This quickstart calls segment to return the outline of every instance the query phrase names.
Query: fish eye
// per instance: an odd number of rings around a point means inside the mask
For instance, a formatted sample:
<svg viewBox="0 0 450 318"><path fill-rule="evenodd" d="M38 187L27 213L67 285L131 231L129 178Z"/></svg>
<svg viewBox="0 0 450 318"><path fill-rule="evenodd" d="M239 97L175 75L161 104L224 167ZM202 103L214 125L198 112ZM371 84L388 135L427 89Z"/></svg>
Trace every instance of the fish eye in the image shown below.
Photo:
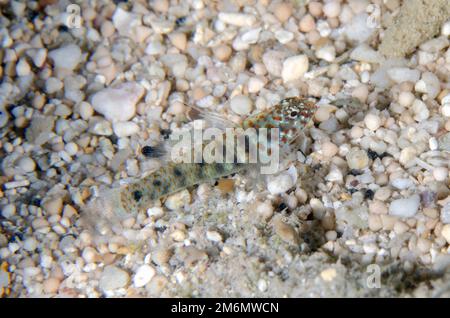
<svg viewBox="0 0 450 318"><path fill-rule="evenodd" d="M289 115L291 118L296 118L298 114L298 111L291 111Z"/></svg>

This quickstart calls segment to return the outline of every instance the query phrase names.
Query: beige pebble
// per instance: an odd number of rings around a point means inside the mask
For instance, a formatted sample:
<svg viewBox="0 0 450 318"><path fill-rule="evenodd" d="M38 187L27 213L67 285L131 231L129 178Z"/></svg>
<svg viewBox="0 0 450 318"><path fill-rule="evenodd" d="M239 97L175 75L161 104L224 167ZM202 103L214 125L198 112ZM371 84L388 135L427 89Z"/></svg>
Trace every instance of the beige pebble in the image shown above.
<svg viewBox="0 0 450 318"><path fill-rule="evenodd" d="M441 234L447 242L449 245L450 243L450 224L447 224L442 227Z"/></svg>
<svg viewBox="0 0 450 318"><path fill-rule="evenodd" d="M315 27L316 27L314 18L310 14L306 14L306 15L302 17L299 23L299 31L307 33L315 29Z"/></svg>
<svg viewBox="0 0 450 318"><path fill-rule="evenodd" d="M390 196L392 191L391 190L389 187L382 187L378 189L377 189L374 195L374 198L381 201L386 201Z"/></svg>
<svg viewBox="0 0 450 318"><path fill-rule="evenodd" d="M167 0L154 0L149 2L153 10L164 13L168 11L169 9L169 1Z"/></svg>
<svg viewBox="0 0 450 318"><path fill-rule="evenodd" d="M330 117L331 109L332 108L323 106L324 107L319 107L314 115L316 120L320 122L323 122L329 119Z"/></svg>
<svg viewBox="0 0 450 318"><path fill-rule="evenodd" d="M347 153L346 157L347 163L350 169L357 169L359 170L365 168L369 165L369 159L366 151L357 148L353 148Z"/></svg>
<svg viewBox="0 0 450 318"><path fill-rule="evenodd" d="M187 38L185 33L178 32L174 32L174 33L169 34L169 39L174 46L180 50L183 51L186 49L187 45Z"/></svg>
<svg viewBox="0 0 450 318"><path fill-rule="evenodd" d="M380 217L383 225L383 229L386 230L393 230L395 223L397 220L398 219L394 216L382 214Z"/></svg>
<svg viewBox="0 0 450 318"><path fill-rule="evenodd" d="M283 221L281 216L278 216L273 219L273 225L276 233L281 239L287 243L294 245L298 245L298 235L294 228L290 225L286 223Z"/></svg>
<svg viewBox="0 0 450 318"><path fill-rule="evenodd" d="M375 231L379 231L383 226L380 215L372 214L368 216L368 223L370 230Z"/></svg>
<svg viewBox="0 0 450 318"><path fill-rule="evenodd" d="M398 220L398 221L395 222L394 227L393 229L395 233L399 235L404 233L409 230L409 226L403 222Z"/></svg>
<svg viewBox="0 0 450 318"><path fill-rule="evenodd" d="M431 247L431 242L427 239L420 237L417 241L417 246L418 250L422 253L428 253Z"/></svg>
<svg viewBox="0 0 450 318"><path fill-rule="evenodd" d="M303 204L307 201L308 197L308 196L307 192L303 189L301 188L297 188L295 192L295 196L296 196L299 202L297 203L302 204Z"/></svg>
<svg viewBox="0 0 450 318"><path fill-rule="evenodd" d="M433 208L423 208L423 214L430 218L435 219L439 217L439 211L437 209Z"/></svg>
<svg viewBox="0 0 450 318"><path fill-rule="evenodd" d="M320 273L321 278L325 281L328 282L332 282L330 281L334 280L337 275L336 269L333 268L329 268L324 270Z"/></svg>
<svg viewBox="0 0 450 318"><path fill-rule="evenodd" d="M257 214L261 216L264 220L267 220L271 218L274 212L273 206L272 205L270 201L264 201L266 202L259 203L256 208L256 210Z"/></svg>
<svg viewBox="0 0 450 318"><path fill-rule="evenodd" d="M107 38L113 35L115 31L115 28L113 23L110 20L106 20L102 23L100 31L102 35L102 36Z"/></svg>
<svg viewBox="0 0 450 318"><path fill-rule="evenodd" d="M336 155L338 151L338 147L333 143L328 141L326 142L324 142L321 146L323 155L330 158Z"/></svg>
<svg viewBox="0 0 450 318"><path fill-rule="evenodd" d="M289 19L292 14L293 8L292 4L288 2L281 2L274 7L274 14L280 22L284 23L285 22Z"/></svg>
<svg viewBox="0 0 450 318"><path fill-rule="evenodd" d="M308 5L308 9L311 15L318 17L322 15L323 11L323 4L319 1L310 1Z"/></svg>
<svg viewBox="0 0 450 318"><path fill-rule="evenodd" d="M43 289L45 294L52 294L57 293L60 285L60 281L59 279L54 277L50 277L43 282Z"/></svg>
<svg viewBox="0 0 450 318"><path fill-rule="evenodd" d="M388 213L388 209L385 203L381 201L377 200L373 200L373 201L369 203L369 209L370 213L377 214L386 214Z"/></svg>
<svg viewBox="0 0 450 318"><path fill-rule="evenodd" d="M52 198L45 200L43 204L42 205L43 208L47 213L51 215L60 214L62 210L63 206L63 199L60 197L56 197L58 198Z"/></svg>
<svg viewBox="0 0 450 318"><path fill-rule="evenodd" d="M447 168L445 167L437 167L433 169L433 177L434 177L436 181L444 181L447 179L449 172Z"/></svg>
<svg viewBox="0 0 450 318"><path fill-rule="evenodd" d="M227 61L230 58L232 51L231 47L225 44L222 44L213 49L213 53L215 57L219 60L223 62Z"/></svg>

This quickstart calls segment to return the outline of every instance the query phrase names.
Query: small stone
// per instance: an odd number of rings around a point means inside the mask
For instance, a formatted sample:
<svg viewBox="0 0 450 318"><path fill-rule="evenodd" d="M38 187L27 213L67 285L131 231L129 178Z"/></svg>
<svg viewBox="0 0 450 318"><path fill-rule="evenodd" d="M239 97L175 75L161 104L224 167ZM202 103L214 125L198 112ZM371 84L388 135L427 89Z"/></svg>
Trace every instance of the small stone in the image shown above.
<svg viewBox="0 0 450 318"><path fill-rule="evenodd" d="M396 178L391 181L391 185L396 188L401 190L413 188L414 186L414 184L412 180L408 178Z"/></svg>
<svg viewBox="0 0 450 318"><path fill-rule="evenodd" d="M218 15L219 20L220 20L225 23L236 26L243 27L247 26L248 27L253 25L256 21L256 17L252 15L243 13L232 13L220 12Z"/></svg>
<svg viewBox="0 0 450 318"><path fill-rule="evenodd" d="M400 154L399 161L401 164L405 165L409 164L409 162L415 159L417 155L417 152L415 148L411 146L403 149Z"/></svg>
<svg viewBox="0 0 450 318"><path fill-rule="evenodd" d="M39 68L43 66L47 58L47 49L43 48L39 48L39 49L34 48L32 49L27 50L27 54L32 60L34 65Z"/></svg>
<svg viewBox="0 0 450 318"><path fill-rule="evenodd" d="M53 94L59 91L63 88L63 82L57 78L53 77L50 77L46 80L45 85L45 91L49 94Z"/></svg>
<svg viewBox="0 0 450 318"><path fill-rule="evenodd" d="M409 230L409 226L405 223L399 220L395 222L393 230L398 235L402 234L408 231Z"/></svg>
<svg viewBox="0 0 450 318"><path fill-rule="evenodd" d="M419 71L415 69L411 69L404 67L394 67L390 69L388 69L387 73L390 79L397 83L408 82L406 81L412 82L414 83L418 81L420 77L420 71Z"/></svg>
<svg viewBox="0 0 450 318"><path fill-rule="evenodd" d="M398 100L399 104L405 107L409 107L414 102L415 98L414 94L410 92L406 92L402 91L399 95Z"/></svg>
<svg viewBox="0 0 450 318"><path fill-rule="evenodd" d="M450 117L450 102L443 104L442 109L441 107L441 112L443 116L448 117Z"/></svg>
<svg viewBox="0 0 450 318"><path fill-rule="evenodd" d="M328 269L323 270L320 274L321 277L324 281L329 282L333 281L336 278L337 274L336 269L332 268L328 268Z"/></svg>
<svg viewBox="0 0 450 318"><path fill-rule="evenodd" d="M346 157L347 163L350 169L356 169L358 170L363 169L367 167L369 163L369 158L366 151L358 149L359 148L353 148L347 153Z"/></svg>
<svg viewBox="0 0 450 318"><path fill-rule="evenodd" d="M281 2L274 7L274 14L277 19L282 23L286 22L291 16L292 14L293 8L291 4L292 3L285 2Z"/></svg>
<svg viewBox="0 0 450 318"><path fill-rule="evenodd" d="M326 45L316 50L315 54L317 58L330 62L334 61L336 57L336 51L334 46L330 45Z"/></svg>
<svg viewBox="0 0 450 318"><path fill-rule="evenodd" d="M37 240L33 237L28 237L24 242L23 248L28 251L31 252L32 252L37 248L38 244Z"/></svg>
<svg viewBox="0 0 450 318"><path fill-rule="evenodd" d="M416 99L413 103L411 107L414 113L414 119L419 122L426 120L429 117L430 113L426 104L422 101L418 99Z"/></svg>
<svg viewBox="0 0 450 318"><path fill-rule="evenodd" d="M169 196L165 202L165 206L169 209L172 210L177 210L190 203L191 199L191 196L188 190L183 190L181 191L170 196Z"/></svg>
<svg viewBox="0 0 450 318"><path fill-rule="evenodd" d="M84 248L81 256L88 264L93 263L95 263L98 257L98 255L97 251L93 248L89 246L88 246Z"/></svg>
<svg viewBox="0 0 450 318"><path fill-rule="evenodd" d="M248 82L248 89L249 93L257 93L264 87L265 83L263 80L258 77L251 77Z"/></svg>
<svg viewBox="0 0 450 318"><path fill-rule="evenodd" d="M106 88L96 93L92 97L92 106L97 112L103 115L109 120L113 122L118 121L126 121L134 117L136 110L136 105L137 103L145 93L145 89L137 83L133 82L127 82L119 85L113 88Z"/></svg>
<svg viewBox="0 0 450 318"><path fill-rule="evenodd" d="M165 48L163 44L159 41L150 41L145 50L145 53L149 55L159 55L164 54L165 50Z"/></svg>
<svg viewBox="0 0 450 318"><path fill-rule="evenodd" d="M444 167L438 167L433 169L433 177L434 177L436 181L445 181L447 178L449 173L448 168Z"/></svg>
<svg viewBox="0 0 450 318"><path fill-rule="evenodd" d="M155 276L156 272L154 268L152 266L148 265L141 265L137 270L133 278L133 283L136 288L139 288L144 286L148 283L149 283L151 279Z"/></svg>
<svg viewBox="0 0 450 318"><path fill-rule="evenodd" d="M206 234L206 238L211 241L214 242L222 242L223 239L221 234L219 232L215 231L207 231Z"/></svg>
<svg viewBox="0 0 450 318"><path fill-rule="evenodd" d="M447 224L449 224L450 222L450 202L448 202L442 207L441 212L440 219L442 223Z"/></svg>
<svg viewBox="0 0 450 318"><path fill-rule="evenodd" d="M48 55L53 61L56 68L66 69L71 71L75 69L81 61L82 55L80 48L74 44L69 44L67 45L56 49L49 52Z"/></svg>
<svg viewBox="0 0 450 318"><path fill-rule="evenodd" d="M55 277L50 277L43 282L43 290L45 294L54 294L58 292L60 285L60 279L59 279Z"/></svg>
<svg viewBox="0 0 450 318"><path fill-rule="evenodd" d="M379 116L371 113L370 113L366 115L364 119L364 122L367 128L373 131L377 130L381 125L381 120Z"/></svg>
<svg viewBox="0 0 450 318"><path fill-rule="evenodd" d="M158 218L162 217L164 214L164 210L160 207L152 207L147 210L147 214L149 217L153 217L157 219Z"/></svg>
<svg viewBox="0 0 450 318"><path fill-rule="evenodd" d="M420 196L416 194L407 198L397 199L391 202L389 209L389 214L395 216L401 217L404 218L408 218L414 216L417 212L419 208L420 202Z"/></svg>
<svg viewBox="0 0 450 318"><path fill-rule="evenodd" d="M82 101L78 106L79 113L81 117L85 120L87 120L93 116L94 110L91 104L87 103L89 102Z"/></svg>
<svg viewBox="0 0 450 318"><path fill-rule="evenodd" d="M327 157L330 158L334 157L337 153L339 149L334 143L328 141L323 143L322 143L321 147L322 151L322 154Z"/></svg>
<svg viewBox="0 0 450 318"><path fill-rule="evenodd" d="M43 209L50 215L57 215L61 214L63 206L63 199L60 197L56 197L58 198L50 198L44 201L42 204Z"/></svg>
<svg viewBox="0 0 450 318"><path fill-rule="evenodd" d="M450 224L447 224L442 227L441 234L447 242L449 245L450 243Z"/></svg>
<svg viewBox="0 0 450 318"><path fill-rule="evenodd" d="M283 63L281 75L284 83L295 80L301 78L308 69L309 65L308 57L305 55L296 55L298 56L293 56L286 59Z"/></svg>
<svg viewBox="0 0 450 318"><path fill-rule="evenodd" d="M125 271L116 266L110 265L106 266L101 274L99 281L99 288L104 292L111 291L116 289L123 288L127 286L129 282L129 274Z"/></svg>
<svg viewBox="0 0 450 318"><path fill-rule="evenodd" d="M268 190L271 194L276 195L284 193L294 186L294 181L292 177L292 176L287 173L283 173L275 177L271 177L271 178L268 182L267 186Z"/></svg>
<svg viewBox="0 0 450 318"><path fill-rule="evenodd" d="M350 57L351 59L363 62L372 63L376 63L380 64L383 60L383 56L378 52L373 49L368 45L364 43L363 43L358 46L351 52Z"/></svg>
<svg viewBox="0 0 450 318"><path fill-rule="evenodd" d="M368 225L370 230L375 232L380 230L383 226L382 221L380 216L375 214L371 214L368 218Z"/></svg>
<svg viewBox="0 0 450 318"><path fill-rule="evenodd" d="M245 95L236 95L231 99L230 103L230 107L232 111L239 115L247 115L251 112L252 108L252 103L249 97Z"/></svg>
<svg viewBox="0 0 450 318"><path fill-rule="evenodd" d="M30 66L24 58L21 58L17 64L16 67L16 72L17 76L25 76L29 75L31 71L31 67Z"/></svg>
<svg viewBox="0 0 450 318"><path fill-rule="evenodd" d="M23 171L25 173L29 173L34 171L36 167L36 164L34 160L29 157L24 157L20 158L17 164L19 169Z"/></svg>
<svg viewBox="0 0 450 318"><path fill-rule="evenodd" d="M140 128L137 124L133 122L128 121L126 122L117 122L113 123L113 130L117 137L121 138L123 137L127 137L135 134L139 132Z"/></svg>
<svg viewBox="0 0 450 318"><path fill-rule="evenodd" d="M256 208L256 213L262 217L266 221L271 218L274 212L273 206L272 205L270 201L264 201L266 202L259 203Z"/></svg>
<svg viewBox="0 0 450 318"><path fill-rule="evenodd" d="M331 1L326 3L325 3L322 10L323 10L323 13L329 18L333 18L338 17L341 11L341 7L339 1Z"/></svg>
<svg viewBox="0 0 450 318"><path fill-rule="evenodd" d="M305 14L301 19L299 23L299 31L307 33L315 29L316 25L315 26L315 21L312 15L308 14Z"/></svg>
<svg viewBox="0 0 450 318"><path fill-rule="evenodd" d="M281 239L287 243L294 245L297 245L299 240L298 235L294 228L289 224L288 224L283 221L281 216L275 216L273 220L273 225L276 233Z"/></svg>
<svg viewBox="0 0 450 318"><path fill-rule="evenodd" d="M362 43L369 39L376 30L376 28L371 27L370 23L367 23L368 19L368 15L365 13L361 13L354 16L350 22L345 25L344 32L347 37L350 41L354 41L358 43Z"/></svg>
<svg viewBox="0 0 450 318"><path fill-rule="evenodd" d="M270 51L265 52L262 57L262 60L267 71L270 74L277 77L281 76L283 66L282 63L286 55L284 52L280 51L272 50L268 50Z"/></svg>
<svg viewBox="0 0 450 318"><path fill-rule="evenodd" d="M388 209L385 203L381 201L377 200L375 200L369 203L369 212L375 214L386 214L388 213Z"/></svg>
<svg viewBox="0 0 450 318"><path fill-rule="evenodd" d="M8 204L4 206L3 206L1 210L1 214L4 218L8 219L15 215L16 213L16 208L14 204Z"/></svg>
<svg viewBox="0 0 450 318"><path fill-rule="evenodd" d="M187 45L187 38L185 33L177 32L175 32L168 35L169 39L174 46L180 50L183 51L186 49Z"/></svg>
<svg viewBox="0 0 450 318"><path fill-rule="evenodd" d="M231 47L225 44L220 44L222 45L217 46L213 51L214 56L220 61L224 62L228 60L230 57L232 53L232 51Z"/></svg>
<svg viewBox="0 0 450 318"><path fill-rule="evenodd" d="M434 74L430 72L426 72L422 74L422 78L415 85L415 90L418 92L422 93L426 93L430 99L434 99L439 94L440 90L440 82L437 76Z"/></svg>
<svg viewBox="0 0 450 318"><path fill-rule="evenodd" d="M89 132L90 132L96 135L107 136L109 136L113 134L113 132L112 127L110 122L102 119L98 119L92 120L90 121L89 126Z"/></svg>

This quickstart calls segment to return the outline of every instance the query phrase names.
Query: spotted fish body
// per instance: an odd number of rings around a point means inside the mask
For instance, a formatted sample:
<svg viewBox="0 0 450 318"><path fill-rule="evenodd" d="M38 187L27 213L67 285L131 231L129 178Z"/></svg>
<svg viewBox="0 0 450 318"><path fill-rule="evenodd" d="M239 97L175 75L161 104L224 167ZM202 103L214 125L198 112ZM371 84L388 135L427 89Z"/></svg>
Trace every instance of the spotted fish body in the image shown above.
<svg viewBox="0 0 450 318"><path fill-rule="evenodd" d="M185 188L226 176L239 172L248 167L248 164L239 163L235 161L231 163L170 163L137 182L129 185L120 191L120 197L119 199L122 210L129 214L146 209L151 205L153 201L165 196L175 193ZM282 145L288 145L296 139L300 133L310 121L316 110L316 106L314 102L296 97L285 99L267 111L248 118L242 124L242 129L253 128L279 128L279 139Z"/></svg>

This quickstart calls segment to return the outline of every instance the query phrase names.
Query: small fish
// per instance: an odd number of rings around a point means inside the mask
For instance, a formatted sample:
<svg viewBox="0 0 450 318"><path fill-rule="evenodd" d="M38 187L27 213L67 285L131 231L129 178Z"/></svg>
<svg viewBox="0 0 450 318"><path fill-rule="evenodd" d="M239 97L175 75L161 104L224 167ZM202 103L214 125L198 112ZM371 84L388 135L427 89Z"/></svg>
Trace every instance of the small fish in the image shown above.
<svg viewBox="0 0 450 318"><path fill-rule="evenodd" d="M233 163L170 163L137 182L120 189L118 197L114 198L120 205L122 211L129 215L141 210L149 208L153 201L192 186L236 173L248 168L249 163L240 163L235 160ZM243 121L242 127L244 130L248 128L253 128L257 129L262 128L279 128L279 134L280 146L289 146L299 135L311 120L317 108L316 104L312 101L296 97L292 97L283 100L269 110L250 117Z"/></svg>

